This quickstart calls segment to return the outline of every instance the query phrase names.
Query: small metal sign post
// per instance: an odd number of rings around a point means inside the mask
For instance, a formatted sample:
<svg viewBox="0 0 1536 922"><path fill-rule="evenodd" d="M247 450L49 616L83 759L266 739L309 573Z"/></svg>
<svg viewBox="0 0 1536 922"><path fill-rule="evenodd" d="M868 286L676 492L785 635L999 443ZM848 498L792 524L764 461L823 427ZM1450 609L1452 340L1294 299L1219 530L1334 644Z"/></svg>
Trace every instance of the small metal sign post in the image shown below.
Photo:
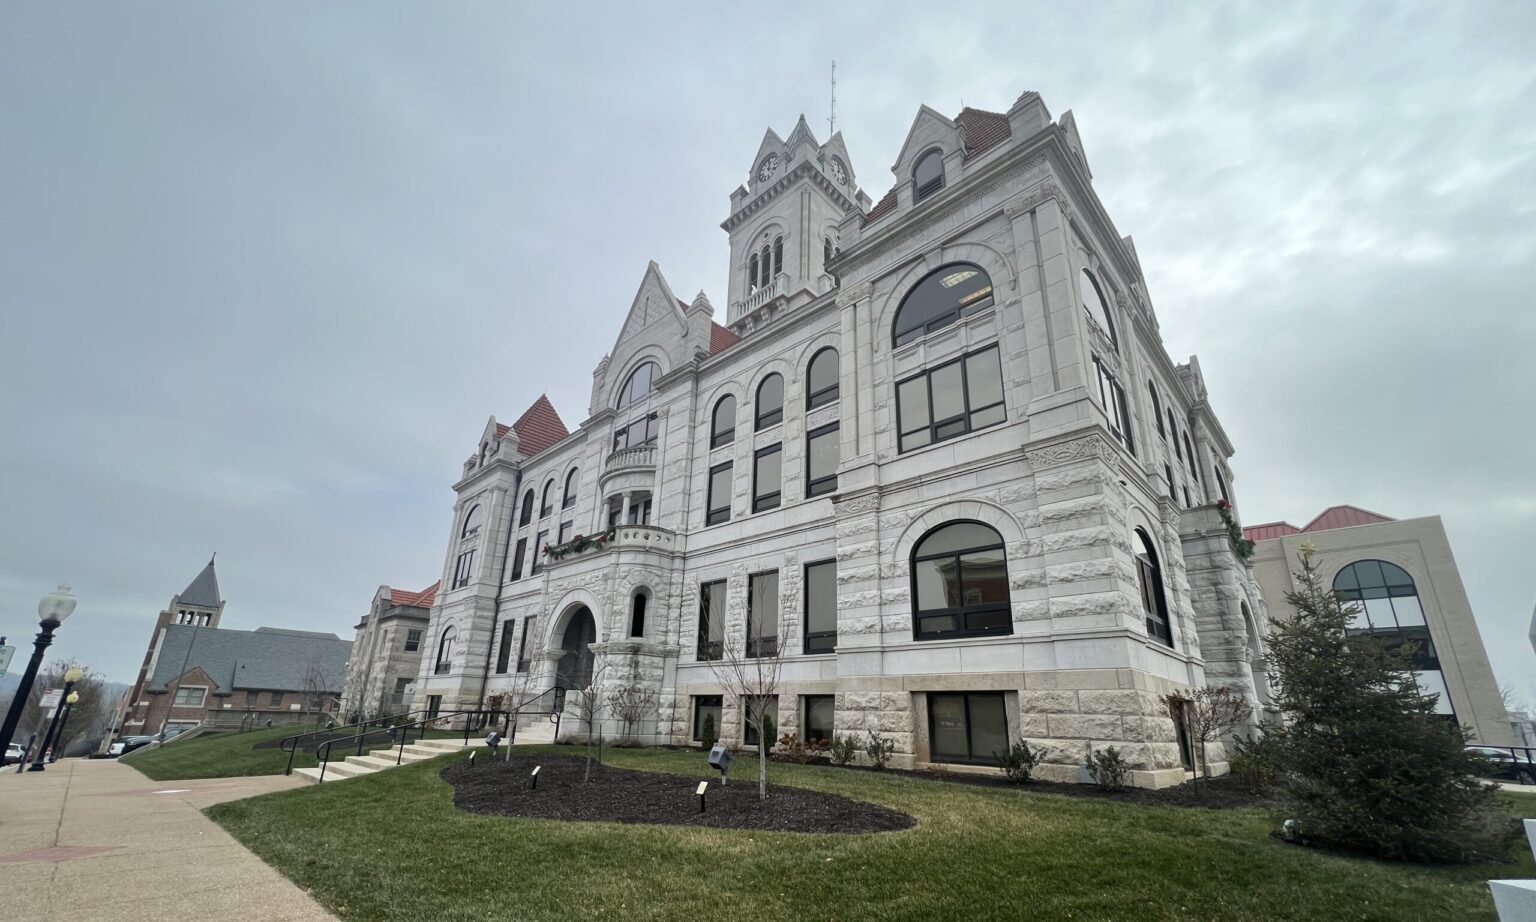
<svg viewBox="0 0 1536 922"><path fill-rule="evenodd" d="M696 792L699 799L699 812L704 814L706 807L706 793L709 782L705 781L699 783Z"/></svg>
<svg viewBox="0 0 1536 922"><path fill-rule="evenodd" d="M726 786L728 769L731 761L731 755L725 744L717 742L709 753L708 761L710 766L720 771L722 779L722 786Z"/></svg>
<svg viewBox="0 0 1536 922"><path fill-rule="evenodd" d="M537 779L541 766L537 766L531 771L529 789L532 790L536 789Z"/></svg>
<svg viewBox="0 0 1536 922"><path fill-rule="evenodd" d="M16 647L5 645L5 637L0 637L0 677L3 677L8 672L8 668L14 653Z"/></svg>

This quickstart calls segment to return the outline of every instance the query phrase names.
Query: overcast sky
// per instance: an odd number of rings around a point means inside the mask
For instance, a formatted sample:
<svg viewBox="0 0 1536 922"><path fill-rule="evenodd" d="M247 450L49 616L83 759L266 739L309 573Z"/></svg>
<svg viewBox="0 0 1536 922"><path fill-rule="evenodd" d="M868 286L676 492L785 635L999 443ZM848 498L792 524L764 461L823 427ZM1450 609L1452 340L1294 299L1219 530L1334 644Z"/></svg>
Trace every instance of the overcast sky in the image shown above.
<svg viewBox="0 0 1536 922"><path fill-rule="evenodd" d="M1536 698L1536 662L1525 634L1536 596L1532 358L1536 355L1536 4L1317 4L1273 18L1266 7L997 3L995 7L754 4L748 18L729 19L722 6L523 4L8 4L0 31L0 629L26 644L39 596L67 580L81 600L56 649L123 681L133 678L155 615L217 550L227 627L285 626L350 633L381 582L418 590L441 575L456 477L490 413L509 421L545 390L572 427L584 417L593 366L611 344L649 259L685 300L702 288L725 311L728 195L744 179L766 126L787 135L801 111L825 139L829 61L838 60L838 115L860 184L877 200L918 105L1005 109L1027 88L1077 117L1099 194L1122 233L1133 233L1171 356L1199 354L1215 407L1236 446L1237 489L1244 521L1306 521L1328 504L1348 502L1395 517L1442 514L1497 674Z"/></svg>

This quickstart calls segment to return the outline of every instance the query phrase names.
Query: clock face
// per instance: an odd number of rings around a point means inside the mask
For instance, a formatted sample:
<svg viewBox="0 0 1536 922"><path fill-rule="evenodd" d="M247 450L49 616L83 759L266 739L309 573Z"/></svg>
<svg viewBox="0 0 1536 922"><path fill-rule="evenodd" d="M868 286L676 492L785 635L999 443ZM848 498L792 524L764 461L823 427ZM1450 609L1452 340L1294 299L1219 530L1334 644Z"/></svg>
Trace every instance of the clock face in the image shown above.
<svg viewBox="0 0 1536 922"><path fill-rule="evenodd" d="M846 184L847 180L847 175L846 168L840 158L835 157L831 159L830 168L830 173L838 184Z"/></svg>
<svg viewBox="0 0 1536 922"><path fill-rule="evenodd" d="M774 175L778 167L779 159L777 153L770 153L761 163L760 167L757 174L758 181L766 181Z"/></svg>

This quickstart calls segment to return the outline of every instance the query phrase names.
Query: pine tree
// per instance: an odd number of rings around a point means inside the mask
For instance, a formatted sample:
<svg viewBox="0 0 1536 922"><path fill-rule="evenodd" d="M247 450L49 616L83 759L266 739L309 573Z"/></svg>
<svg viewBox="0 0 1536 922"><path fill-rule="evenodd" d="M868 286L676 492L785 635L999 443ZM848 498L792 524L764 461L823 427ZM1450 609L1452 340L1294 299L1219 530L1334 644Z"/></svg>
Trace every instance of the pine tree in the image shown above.
<svg viewBox="0 0 1536 922"><path fill-rule="evenodd" d="M1320 580L1315 549L1309 544L1302 547L1295 576L1300 589L1286 595L1296 617L1277 620L1268 641L1270 660L1278 669L1281 684L1275 703L1286 719L1284 725L1270 728L1260 747L1278 770L1279 790L1303 837L1316 844L1398 860L1459 862L1503 858L1515 833L1513 822L1494 801L1497 788L1474 777L1484 768L1481 758L1465 751L1465 730L1435 712L1436 698L1420 692L1407 659L1411 649L1387 647L1369 633L1348 631L1357 604L1344 602Z"/></svg>

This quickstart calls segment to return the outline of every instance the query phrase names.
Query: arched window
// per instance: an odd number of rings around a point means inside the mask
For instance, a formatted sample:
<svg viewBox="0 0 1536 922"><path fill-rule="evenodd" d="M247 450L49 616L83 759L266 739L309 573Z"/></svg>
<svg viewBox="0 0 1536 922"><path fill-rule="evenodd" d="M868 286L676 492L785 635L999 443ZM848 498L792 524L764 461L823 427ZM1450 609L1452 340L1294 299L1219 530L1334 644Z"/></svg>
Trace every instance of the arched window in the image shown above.
<svg viewBox="0 0 1536 922"><path fill-rule="evenodd" d="M519 525L523 526L527 525L531 522L532 518L535 500L535 492L531 488L525 492L523 499L520 512Z"/></svg>
<svg viewBox="0 0 1536 922"><path fill-rule="evenodd" d="M440 675L448 673L451 669L456 638L456 630L453 625L449 625L443 629L440 639L433 673Z"/></svg>
<svg viewBox="0 0 1536 922"><path fill-rule="evenodd" d="M993 306L993 289L989 275L977 265L969 263L953 263L941 267L923 278L906 294L897 310L893 325L893 344L898 346L955 322L960 318Z"/></svg>
<svg viewBox="0 0 1536 922"><path fill-rule="evenodd" d="M1425 626L1425 618L1414 580L1404 569L1389 562L1377 560L1364 560L1352 563L1340 570L1334 581L1333 589L1343 601L1358 603L1360 608L1352 620L1351 627L1361 629L1390 630Z"/></svg>
<svg viewBox="0 0 1536 922"><path fill-rule="evenodd" d="M1183 452L1181 444L1178 437L1178 431L1173 412L1170 407L1166 413L1170 432L1177 457L1182 463L1183 459Z"/></svg>
<svg viewBox="0 0 1536 922"><path fill-rule="evenodd" d="M1156 388L1152 381L1149 380L1147 385L1152 403L1153 411L1153 416L1156 421L1159 435L1166 441L1167 435L1164 423L1161 406Z"/></svg>
<svg viewBox="0 0 1536 922"><path fill-rule="evenodd" d="M760 251L760 283L762 287L767 287L771 285L773 281L771 269L772 265L771 258L771 250L768 244L764 244Z"/></svg>
<svg viewBox="0 0 1536 922"><path fill-rule="evenodd" d="M1213 465L1213 474L1222 499L1230 505L1231 503L1230 495L1227 488L1225 480L1219 467Z"/></svg>
<svg viewBox="0 0 1536 922"><path fill-rule="evenodd" d="M569 508L575 505L576 499L577 479L578 473L578 469L573 469L568 474L564 484L562 504L562 508Z"/></svg>
<svg viewBox="0 0 1536 922"><path fill-rule="evenodd" d="M659 378L661 373L658 365L652 361L646 361L636 368L630 375L620 393L617 407L622 408L649 395L654 387L655 380Z"/></svg>
<svg viewBox="0 0 1536 922"><path fill-rule="evenodd" d="M553 510L553 493L555 486L555 482L554 478L550 478L546 483L543 490L540 512L540 518L548 517Z"/></svg>
<svg viewBox="0 0 1536 922"><path fill-rule="evenodd" d="M934 149L919 157L914 169L914 202L919 202L944 188L945 179L942 150Z"/></svg>
<svg viewBox="0 0 1536 922"><path fill-rule="evenodd" d="M648 595L643 591L635 593L632 599L632 606L629 637L643 637L645 632L645 617L648 600Z"/></svg>
<svg viewBox="0 0 1536 922"><path fill-rule="evenodd" d="M830 237L824 238L824 264L828 263L832 260L833 254L833 246Z"/></svg>
<svg viewBox="0 0 1536 922"><path fill-rule="evenodd" d="M773 273L776 276L782 272L783 244L782 235L774 238L773 247Z"/></svg>
<svg viewBox="0 0 1536 922"><path fill-rule="evenodd" d="M470 538L476 535L480 530L483 518L482 506L477 504L470 509L465 518L461 533L461 538Z"/></svg>
<svg viewBox="0 0 1536 922"><path fill-rule="evenodd" d="M1101 289L1095 277L1085 269L1080 272L1079 286L1081 302L1088 317L1108 338L1112 344L1117 345L1116 332Z"/></svg>
<svg viewBox="0 0 1536 922"><path fill-rule="evenodd" d="M808 382L807 409L813 409L837 400L839 396L839 355L833 347L826 347L815 353L808 366Z"/></svg>
<svg viewBox="0 0 1536 922"><path fill-rule="evenodd" d="M1183 434L1186 458L1194 481L1198 484L1200 480L1198 468L1198 462L1191 443L1187 430Z"/></svg>
<svg viewBox="0 0 1536 922"><path fill-rule="evenodd" d="M710 447L715 448L730 444L734 439L734 434L737 408L736 399L733 395L727 394L718 400L712 413Z"/></svg>
<svg viewBox="0 0 1536 922"><path fill-rule="evenodd" d="M748 282L748 293L754 292L759 286L759 262L758 255L754 252L749 259Z"/></svg>
<svg viewBox="0 0 1536 922"><path fill-rule="evenodd" d="M759 430L780 423L783 417L784 384L782 376L776 373L768 375L760 384L757 391L755 428Z"/></svg>
<svg viewBox="0 0 1536 922"><path fill-rule="evenodd" d="M1006 560L1002 537L988 525L972 521L958 521L939 526L923 537L913 548L911 570L915 640L1011 633L1012 620Z"/></svg>
<svg viewBox="0 0 1536 922"><path fill-rule="evenodd" d="M1150 539L1144 531L1138 528L1134 532L1134 550L1136 561L1138 583L1148 637L1172 647L1171 630L1162 578L1157 556Z"/></svg>

